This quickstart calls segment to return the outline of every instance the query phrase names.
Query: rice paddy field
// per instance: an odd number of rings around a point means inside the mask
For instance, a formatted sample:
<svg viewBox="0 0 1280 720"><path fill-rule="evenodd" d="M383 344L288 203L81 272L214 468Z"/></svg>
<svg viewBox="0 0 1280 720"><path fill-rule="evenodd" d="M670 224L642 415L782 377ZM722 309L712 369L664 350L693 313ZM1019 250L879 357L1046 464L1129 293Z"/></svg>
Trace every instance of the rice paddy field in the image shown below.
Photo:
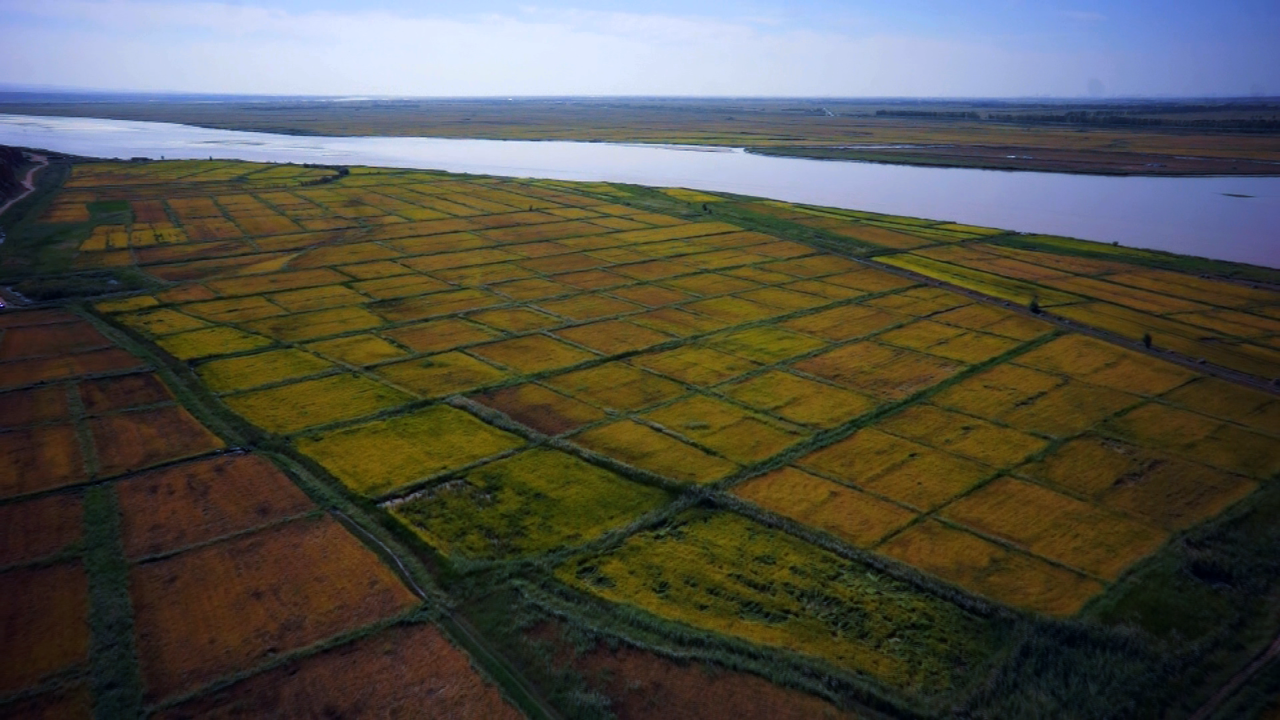
<svg viewBox="0 0 1280 720"><path fill-rule="evenodd" d="M1189 717L1280 632L1280 533L1271 521L1280 509L1280 272L1223 263L1190 267L1174 256L947 223L672 189L450 175L432 172L183 161L64 163L59 183L28 205L0 256L11 292L44 302L0 313L0 612L7 642L23 650L0 669L0 716L71 704L99 716L384 714L588 718L682 716L637 696L628 672L680 703L702 703L689 688L806 708L809 717Z"/></svg>

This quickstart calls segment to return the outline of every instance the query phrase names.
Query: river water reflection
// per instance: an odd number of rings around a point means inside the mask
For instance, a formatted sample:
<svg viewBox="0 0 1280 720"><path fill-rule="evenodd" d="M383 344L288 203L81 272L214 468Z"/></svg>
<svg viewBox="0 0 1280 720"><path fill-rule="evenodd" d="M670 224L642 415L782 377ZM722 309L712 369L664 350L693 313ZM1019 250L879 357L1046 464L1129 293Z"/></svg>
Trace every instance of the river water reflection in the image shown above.
<svg viewBox="0 0 1280 720"><path fill-rule="evenodd" d="M454 172L570 180L599 180L739 193L782 200L960 222L1027 232L1056 234L1280 268L1280 177L1250 178L1211 177L1193 178L1120 177L919 167L759 156L736 149L542 141L510 141L383 137L309 137L217 130L162 123L0 114L0 143L96 157L230 158L257 161L359 165L446 170Z"/></svg>

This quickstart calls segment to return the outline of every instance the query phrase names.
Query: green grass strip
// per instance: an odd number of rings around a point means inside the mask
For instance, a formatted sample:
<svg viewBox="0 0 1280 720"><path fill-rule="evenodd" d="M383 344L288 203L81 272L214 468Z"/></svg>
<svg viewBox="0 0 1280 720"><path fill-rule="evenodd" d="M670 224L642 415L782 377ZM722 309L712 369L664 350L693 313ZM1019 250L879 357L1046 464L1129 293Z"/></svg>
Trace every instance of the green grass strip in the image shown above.
<svg viewBox="0 0 1280 720"><path fill-rule="evenodd" d="M133 614L128 587L128 564L124 556L120 533L120 515L114 488L101 484L89 490L84 502L86 546L85 565L89 576L91 643L91 675L95 717L100 719L138 717L142 707L142 685L134 641Z"/></svg>

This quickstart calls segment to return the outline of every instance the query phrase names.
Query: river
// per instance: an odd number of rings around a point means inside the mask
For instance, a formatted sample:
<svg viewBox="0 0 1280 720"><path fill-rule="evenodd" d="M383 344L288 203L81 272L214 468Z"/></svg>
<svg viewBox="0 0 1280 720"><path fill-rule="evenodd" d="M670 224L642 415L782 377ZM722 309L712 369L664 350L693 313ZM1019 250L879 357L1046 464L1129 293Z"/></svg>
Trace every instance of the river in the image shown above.
<svg viewBox="0 0 1280 720"><path fill-rule="evenodd" d="M219 130L164 123L0 114L0 143L94 157L209 158L429 169L499 176L602 181L729 192L797 202L975 224L1032 233L1046 233L1280 268L1280 177L1124 177L923 167L761 156L730 148L548 141L518 141L388 137L316 137Z"/></svg>

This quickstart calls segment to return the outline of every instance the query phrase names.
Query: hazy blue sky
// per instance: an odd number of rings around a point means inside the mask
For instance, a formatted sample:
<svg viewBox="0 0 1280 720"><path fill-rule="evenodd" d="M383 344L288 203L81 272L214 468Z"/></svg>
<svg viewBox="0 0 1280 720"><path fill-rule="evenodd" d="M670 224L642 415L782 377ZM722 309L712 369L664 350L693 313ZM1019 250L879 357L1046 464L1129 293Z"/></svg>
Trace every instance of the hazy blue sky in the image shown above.
<svg viewBox="0 0 1280 720"><path fill-rule="evenodd" d="M484 0L453 4L394 0L234 0L226 2L185 2L177 0L0 0L0 83L136 90L357 95L550 95L583 94L920 96L1245 95L1280 91L1280 0L1149 0L1034 2L1027 0L899 0L892 2L837 2L832 0L726 3L705 0L555 1L545 4Z"/></svg>

